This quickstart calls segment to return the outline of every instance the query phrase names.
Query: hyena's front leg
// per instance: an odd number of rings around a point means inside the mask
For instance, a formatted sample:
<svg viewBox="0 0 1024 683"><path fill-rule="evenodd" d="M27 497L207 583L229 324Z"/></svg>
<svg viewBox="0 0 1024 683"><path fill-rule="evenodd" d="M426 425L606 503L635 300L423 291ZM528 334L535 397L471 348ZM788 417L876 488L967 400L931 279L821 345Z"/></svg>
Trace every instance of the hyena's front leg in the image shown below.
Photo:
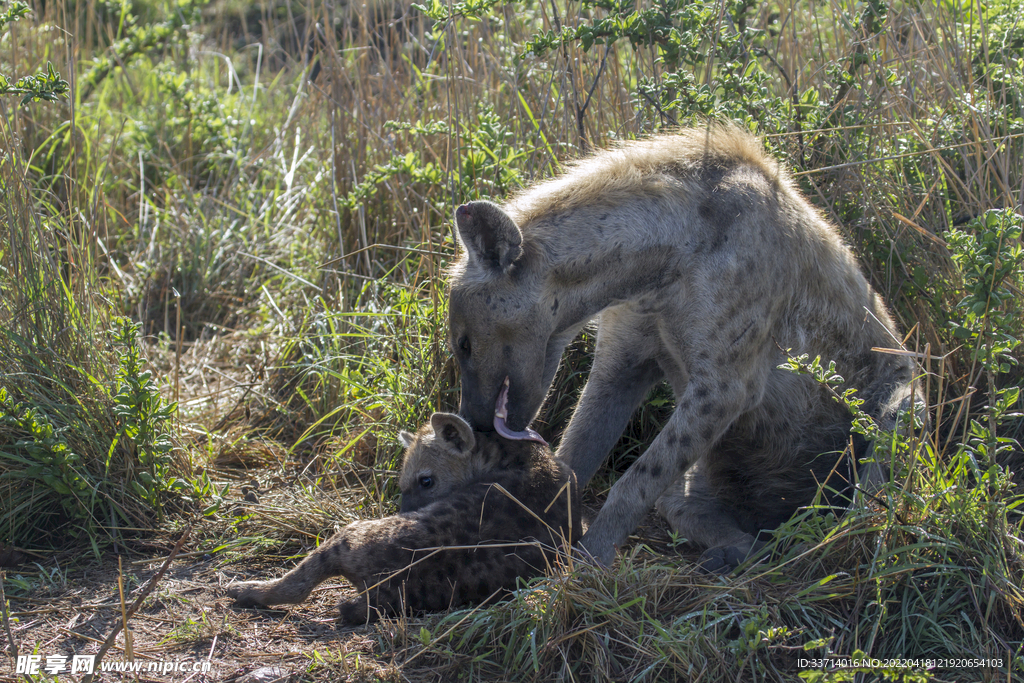
<svg viewBox="0 0 1024 683"><path fill-rule="evenodd" d="M347 572L346 558L351 549L348 535L351 528L346 528L334 536L307 557L298 565L280 579L269 581L254 581L231 585L227 589L228 596L235 599L235 605L241 607L269 606L281 604L295 604L304 601L315 587L327 579Z"/></svg>
<svg viewBox="0 0 1024 683"><path fill-rule="evenodd" d="M646 451L613 486L605 503L581 541L581 545L601 563L610 564L614 559L617 547L622 545L666 490L679 479L688 467L706 454L744 409L747 399L748 385L744 379L732 373L705 374L694 372L684 390L678 397L677 407L668 423Z"/></svg>
<svg viewBox="0 0 1024 683"><path fill-rule="evenodd" d="M657 339L657 333L649 319L625 313L606 311L601 318L593 366L587 383L555 456L567 464L577 476L578 486L582 489L596 473L627 425L632 414L654 384L663 378L664 374L654 358L654 343Z"/></svg>

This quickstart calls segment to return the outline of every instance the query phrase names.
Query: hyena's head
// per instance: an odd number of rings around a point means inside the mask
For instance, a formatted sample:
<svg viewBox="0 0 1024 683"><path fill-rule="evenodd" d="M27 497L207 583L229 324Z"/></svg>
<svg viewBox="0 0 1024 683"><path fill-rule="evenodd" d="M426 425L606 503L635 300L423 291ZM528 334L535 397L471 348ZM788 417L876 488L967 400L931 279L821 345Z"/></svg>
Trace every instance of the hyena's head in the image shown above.
<svg viewBox="0 0 1024 683"><path fill-rule="evenodd" d="M475 201L458 207L455 215L462 255L453 268L449 312L450 345L461 370L461 400L459 412L476 430L489 431L495 429L495 411L507 377L507 414L502 421L508 429L503 435L515 438L510 432L521 432L526 429L540 408L568 339L556 339L557 302L553 310L544 298L543 286L544 276L539 256L530 252L515 221L498 205L485 201Z"/></svg>
<svg viewBox="0 0 1024 683"><path fill-rule="evenodd" d="M406 449L399 481L402 498L400 512L414 511L445 497L479 475L483 460L477 456L478 444L472 429L469 424L457 415L448 413L434 413L429 423L425 424L414 434L405 431L399 432L399 439Z"/></svg>

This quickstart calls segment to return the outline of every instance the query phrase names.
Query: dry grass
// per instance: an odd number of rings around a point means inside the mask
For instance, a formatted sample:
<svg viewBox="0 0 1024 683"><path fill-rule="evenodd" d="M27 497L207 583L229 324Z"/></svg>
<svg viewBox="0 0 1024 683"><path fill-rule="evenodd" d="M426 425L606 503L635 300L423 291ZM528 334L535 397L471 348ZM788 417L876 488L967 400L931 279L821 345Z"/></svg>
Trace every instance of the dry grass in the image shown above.
<svg viewBox="0 0 1024 683"><path fill-rule="evenodd" d="M976 352L1001 332L1020 338L1020 267L1003 284L1014 295L987 310L974 340L952 334L969 314L957 306L978 282L951 258L948 233L993 209L1020 209L1024 188L1024 80L1019 71L1024 18L1013 6L894 6L874 29L862 4L792 2L748 7L742 19L761 32L736 39L736 15L708 3L709 19L689 25L696 59L673 68L655 44L567 45L516 60L527 41L548 31L591 25L608 11L557 2L506 6L433 23L402 4L238 3L221 0L196 9L138 3L138 34L111 5L46 3L0 38L0 70L23 75L51 60L72 85L72 98L58 105L0 103L0 383L16 401L40 410L90 472L87 488L104 501L78 522L93 529L95 551L84 560L76 525L41 525L63 509L46 485L24 486L27 426L0 425L0 488L6 487L5 529L35 561L7 573L13 635L22 652L92 652L120 614L114 553L125 555L128 603L190 522L198 522L180 557L130 622L138 656L210 658L219 680L277 663L302 680L663 680L792 680L802 655L862 650L876 656L1003 657L1004 667L937 671L936 680L1024 680L1020 496L995 462L1020 466L1019 436L1022 423L1009 407L997 422L990 407L1020 382L1019 367L995 368ZM588 149L712 114L755 125L812 199L841 227L926 363L932 429L897 459L897 476L879 503L839 521L811 512L783 532L776 557L730 580L698 576L655 521L646 526L611 572L577 565L494 607L392 621L350 632L334 630L332 585L292 611L231 610L218 590L227 580L278 573L345 522L394 511L395 433L457 403L457 376L445 343L445 266L452 253L451 208L469 198L501 197ZM119 355L103 331L119 313L139 321L159 396L176 403L172 473L184 486L162 490L163 518L130 490L139 455L120 434L114 398ZM585 333L568 352L540 421L541 433L558 440L586 375L593 340ZM596 506L609 482L651 441L672 404L661 387L631 424L587 501ZM681 73L689 79L668 107L658 99ZM155 25L167 30L153 43L144 42Z"/></svg>

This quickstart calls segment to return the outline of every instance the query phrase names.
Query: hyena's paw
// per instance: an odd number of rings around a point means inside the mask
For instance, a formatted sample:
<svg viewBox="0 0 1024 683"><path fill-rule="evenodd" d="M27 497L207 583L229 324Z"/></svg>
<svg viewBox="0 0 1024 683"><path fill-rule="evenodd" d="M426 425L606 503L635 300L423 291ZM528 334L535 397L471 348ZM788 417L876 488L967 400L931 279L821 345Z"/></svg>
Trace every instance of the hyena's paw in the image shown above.
<svg viewBox="0 0 1024 683"><path fill-rule="evenodd" d="M730 574L745 561L751 557L757 557L766 545L765 541L757 541L751 544L746 544L714 547L707 550L702 554L698 562L699 568L704 572L710 574Z"/></svg>
<svg viewBox="0 0 1024 683"><path fill-rule="evenodd" d="M339 602L339 621L341 625L348 626L359 626L372 623L378 619L379 615L378 611L372 608L368 608L368 602L365 595L361 595L355 598L346 599Z"/></svg>
<svg viewBox="0 0 1024 683"><path fill-rule="evenodd" d="M227 587L226 592L228 596L234 599L234 606L246 608L268 606L285 602L278 597L278 581L252 581L233 584Z"/></svg>
<svg viewBox="0 0 1024 683"><path fill-rule="evenodd" d="M574 550L578 555L594 564L604 567L609 567L614 563L617 553L617 546L611 541L607 539L607 534L601 536L599 531L594 531L593 525L579 542Z"/></svg>

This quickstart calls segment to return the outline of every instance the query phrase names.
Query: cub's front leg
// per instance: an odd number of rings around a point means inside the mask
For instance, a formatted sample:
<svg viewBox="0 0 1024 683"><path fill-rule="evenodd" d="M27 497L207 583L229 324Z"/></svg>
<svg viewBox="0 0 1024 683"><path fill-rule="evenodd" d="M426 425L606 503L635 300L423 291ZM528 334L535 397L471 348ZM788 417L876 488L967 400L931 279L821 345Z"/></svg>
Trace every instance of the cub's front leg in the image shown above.
<svg viewBox="0 0 1024 683"><path fill-rule="evenodd" d="M234 598L236 606L243 607L269 606L281 604L296 604L305 600L316 586L329 578L347 573L349 569L348 556L351 551L350 537L356 524L347 527L333 536L324 544L305 558L302 562L281 578L269 581L253 581L230 585L227 589L228 596Z"/></svg>
<svg viewBox="0 0 1024 683"><path fill-rule="evenodd" d="M414 557L410 547L415 547L418 538L423 536L421 514L414 513L373 520L362 520L350 524L313 552L285 576L273 581L247 582L228 586L227 593L239 607L270 606L280 604L295 604L304 601L316 586L331 577L342 576L349 580L360 594L354 598L343 600L339 605L341 621L347 624L365 623L374 619L378 610L388 613L399 612L402 601L400 586L387 581L371 590L368 597L367 587L408 566Z"/></svg>

